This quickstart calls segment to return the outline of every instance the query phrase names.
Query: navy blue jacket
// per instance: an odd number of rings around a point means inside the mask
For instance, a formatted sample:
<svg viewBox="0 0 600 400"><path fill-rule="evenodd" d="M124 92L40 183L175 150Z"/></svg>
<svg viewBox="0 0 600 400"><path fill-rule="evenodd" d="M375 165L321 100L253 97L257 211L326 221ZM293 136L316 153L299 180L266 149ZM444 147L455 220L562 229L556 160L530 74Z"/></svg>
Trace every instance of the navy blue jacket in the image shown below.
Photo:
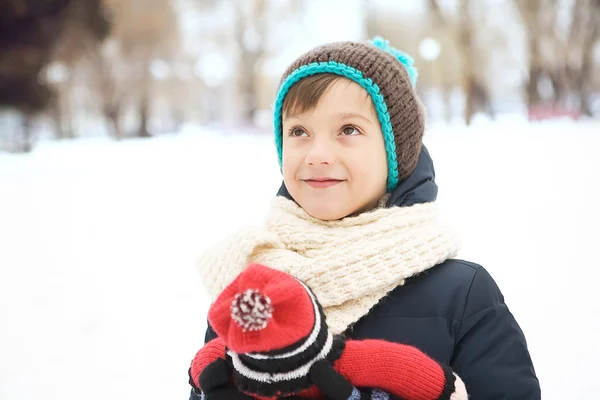
<svg viewBox="0 0 600 400"><path fill-rule="evenodd" d="M376 338L415 346L436 360L450 366L464 381L471 400L499 400L509 399L532 400L541 398L540 388L528 350L525 336L504 301L502 293L488 272L482 267L474 263L458 260L448 260L443 263L407 280L405 285L397 287L365 316L346 332L347 336L356 339ZM435 201L437 194L433 164L427 150L423 147L416 169L392 194L387 206L408 206L412 204ZM283 185L278 194L292 199ZM209 327L205 340L211 340L215 334Z"/></svg>

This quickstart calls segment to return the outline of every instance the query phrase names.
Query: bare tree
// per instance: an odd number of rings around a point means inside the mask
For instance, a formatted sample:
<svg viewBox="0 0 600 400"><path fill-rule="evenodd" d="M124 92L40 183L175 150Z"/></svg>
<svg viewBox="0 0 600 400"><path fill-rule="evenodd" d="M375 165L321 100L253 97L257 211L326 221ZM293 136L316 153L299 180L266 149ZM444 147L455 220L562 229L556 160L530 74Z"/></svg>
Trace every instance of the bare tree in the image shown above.
<svg viewBox="0 0 600 400"><path fill-rule="evenodd" d="M600 0L590 0L587 6L589 18L587 33L583 43L581 71L576 83L580 98L580 108L582 113L588 116L593 116L590 104L591 92L591 86L592 74L594 67L594 63L593 54L595 45L600 39Z"/></svg>
<svg viewBox="0 0 600 400"><path fill-rule="evenodd" d="M441 81L444 99L446 119L450 119L451 102L450 101L453 84L447 73L447 56L451 47L455 47L461 60L460 82L465 98L464 120L467 124L471 124L473 117L477 111L484 112L494 118L494 114L488 88L486 82L482 79L483 74L479 70L481 66L482 55L479 51L475 39L477 33L472 10L474 4L469 0L459 0L455 19L447 15L443 10L438 0L428 0L428 7L429 15L432 24L442 37L450 37L455 39L446 44L446 49L442 53L439 62L442 75Z"/></svg>
<svg viewBox="0 0 600 400"><path fill-rule="evenodd" d="M454 36L454 31L455 27L450 23L442 10L438 0L429 0L427 4L429 15L433 29L441 30L441 35L448 37ZM438 75L441 71L442 83L442 88L444 107L444 114L446 121L450 121L452 116L451 107L451 97L453 85L449 78L447 73L443 73L447 64L441 60L437 64ZM449 51L447 48L442 50L441 57L444 58Z"/></svg>
<svg viewBox="0 0 600 400"><path fill-rule="evenodd" d="M593 48L598 39L600 32L600 21L598 0L574 0L571 7L572 12L567 34L562 38L558 30L557 17L562 10L558 7L558 2L551 0L516 0L516 4L519 10L526 28L529 53L529 80L526 89L528 108L545 102L539 91L541 79L548 78L552 86L552 106L570 109L575 112L575 107L570 100L574 97L579 97L579 109L581 113L591 115L589 100L591 94L590 89L593 67ZM542 53L542 46L550 50Z"/></svg>
<svg viewBox="0 0 600 400"><path fill-rule="evenodd" d="M29 2L16 0L0 1L0 105L21 111L23 118L22 151L31 149L31 136L32 118L37 114L52 109L56 115L61 113L57 102L59 98L51 86L43 78L43 72L56 55L61 53L66 59L79 52L75 47L61 47L64 35L74 24L73 13L77 11L78 19L81 23L79 33L101 41L108 31L108 25L102 14L102 2L98 0L50 0L42 2Z"/></svg>
<svg viewBox="0 0 600 400"><path fill-rule="evenodd" d="M516 4L521 15L524 24L526 28L529 58L528 65L528 82L525 89L528 107L529 108L540 103L541 99L538 88L543 72L540 47L541 33L540 15L541 5L541 0L516 0Z"/></svg>
<svg viewBox="0 0 600 400"><path fill-rule="evenodd" d="M459 42L463 60L463 87L466 99L465 102L465 121L469 125L475 112L475 93L476 87L474 69L473 38L473 25L470 10L470 0L460 0L459 7Z"/></svg>
<svg viewBox="0 0 600 400"><path fill-rule="evenodd" d="M257 90L256 86L257 76L256 72L260 62L264 56L267 30L266 14L268 10L268 0L254 0L242 4L238 2L235 8L235 40L237 44L239 53L239 74L238 74L240 93L242 100L242 117L245 123L252 124L257 110Z"/></svg>
<svg viewBox="0 0 600 400"><path fill-rule="evenodd" d="M118 140L125 136L122 128L121 121L126 95L134 87L128 77L131 72L128 64L124 62L119 50L117 41L113 39L101 47L97 47L93 53L90 68L92 75L92 86L97 94L100 105L100 110L105 119L112 136Z"/></svg>
<svg viewBox="0 0 600 400"><path fill-rule="evenodd" d="M117 138L123 136L119 122L125 100L136 101L139 119L139 127L136 133L137 137L149 137L150 133L148 124L151 112L153 92L153 77L151 71L152 62L159 59L169 60L172 54L178 51L177 23L171 0L105 0L114 13L112 42L114 49L107 52L101 51L98 56L102 59L97 65L98 81L104 88L100 93L103 97L103 112L114 127L114 133Z"/></svg>
<svg viewBox="0 0 600 400"><path fill-rule="evenodd" d="M54 122L56 139L73 138L77 135L72 125L73 117L72 103L71 96L75 89L77 73L82 72L89 67L90 58L94 56L97 47L100 46L109 33L110 26L105 9L102 3L98 1L73 1L65 12L65 18L62 31L53 50L52 61L64 71L64 82L55 83L54 85L57 90L56 100L52 104L51 116Z"/></svg>
<svg viewBox="0 0 600 400"><path fill-rule="evenodd" d="M475 29L471 8L472 4L470 0L460 0L458 10L458 43L463 62L462 67L462 84L465 95L465 104L464 119L469 126L477 110L487 113L490 117L494 118L494 113L488 89L486 84L476 73L480 60L480 54L477 52L474 39Z"/></svg>

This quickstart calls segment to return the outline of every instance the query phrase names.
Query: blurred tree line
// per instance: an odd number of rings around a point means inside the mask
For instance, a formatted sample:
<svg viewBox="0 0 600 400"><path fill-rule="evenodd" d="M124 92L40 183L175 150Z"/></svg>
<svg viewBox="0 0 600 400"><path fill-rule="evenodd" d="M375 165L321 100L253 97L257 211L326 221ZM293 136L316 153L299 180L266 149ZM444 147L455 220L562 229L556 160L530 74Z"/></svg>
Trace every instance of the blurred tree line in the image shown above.
<svg viewBox="0 0 600 400"><path fill-rule="evenodd" d="M288 61L316 43L293 44L317 27L307 16L326 3L307 0L0 0L0 114L11 115L18 125L0 125L0 146L15 151L29 151L36 136L48 131L56 140L96 134L108 134L115 138L142 137L179 130L184 123L229 125L232 129L269 125L269 109L278 79ZM403 1L404 9L392 0L347 0L343 6L358 13L356 40L381 35L413 56L420 71L418 88L432 114L450 120L458 115L469 124L478 112L493 117L509 104L518 104L532 119L548 114L593 115L599 101L600 0L421 0ZM332 14L332 29L346 17ZM411 14L405 12L410 2Z"/></svg>
<svg viewBox="0 0 600 400"><path fill-rule="evenodd" d="M31 118L37 113L55 108L58 101L56 93L40 79L42 71L54 57L64 58L66 62L75 63L84 49L78 40L74 40L70 35L85 35L89 42L99 42L107 36L109 29L109 22L105 16L100 0L59 0L49 1L3 0L0 3L0 107L17 109L22 115L23 121L21 146L24 151L31 149Z"/></svg>

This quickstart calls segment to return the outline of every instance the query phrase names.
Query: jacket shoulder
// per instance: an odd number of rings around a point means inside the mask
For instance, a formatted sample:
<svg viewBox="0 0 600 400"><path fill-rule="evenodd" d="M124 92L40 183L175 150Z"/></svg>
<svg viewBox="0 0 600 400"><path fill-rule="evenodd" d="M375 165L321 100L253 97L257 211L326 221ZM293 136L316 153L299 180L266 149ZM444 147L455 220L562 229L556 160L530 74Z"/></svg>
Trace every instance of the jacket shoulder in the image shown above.
<svg viewBox="0 0 600 400"><path fill-rule="evenodd" d="M447 285L470 286L477 275L483 271L487 273L481 265L471 262L459 259L449 259L415 277L417 280L421 275L434 277L437 280L441 280L445 281Z"/></svg>
<svg viewBox="0 0 600 400"><path fill-rule="evenodd" d="M465 305L462 317L470 315L489 307L504 303L504 298L500 289L488 271L481 265L472 262L452 259L439 266L443 267L446 263L447 274L446 278L452 280L453 277L458 280L457 284L464 285L468 285L468 290L465 299Z"/></svg>
<svg viewBox="0 0 600 400"><path fill-rule="evenodd" d="M456 259L451 259L408 279L405 284L396 288L380 303L381 311L388 316L420 318L433 316L461 321L463 317L495 304L502 303L504 299L498 287L491 276L483 266L472 262Z"/></svg>

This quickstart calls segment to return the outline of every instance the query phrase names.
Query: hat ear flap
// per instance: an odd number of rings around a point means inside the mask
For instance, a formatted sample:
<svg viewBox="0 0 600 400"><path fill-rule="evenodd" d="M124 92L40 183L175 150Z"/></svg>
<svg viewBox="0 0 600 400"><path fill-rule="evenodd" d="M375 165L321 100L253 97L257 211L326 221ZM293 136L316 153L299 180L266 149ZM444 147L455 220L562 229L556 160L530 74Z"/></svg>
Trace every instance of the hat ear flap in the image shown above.
<svg viewBox="0 0 600 400"><path fill-rule="evenodd" d="M376 36L370 40L369 39L369 43L382 50L394 56L406 69L409 75L411 82L413 86L415 85L418 77L418 71L414 65L414 59L408 55L408 54L393 47L389 43L389 41L380 36Z"/></svg>

